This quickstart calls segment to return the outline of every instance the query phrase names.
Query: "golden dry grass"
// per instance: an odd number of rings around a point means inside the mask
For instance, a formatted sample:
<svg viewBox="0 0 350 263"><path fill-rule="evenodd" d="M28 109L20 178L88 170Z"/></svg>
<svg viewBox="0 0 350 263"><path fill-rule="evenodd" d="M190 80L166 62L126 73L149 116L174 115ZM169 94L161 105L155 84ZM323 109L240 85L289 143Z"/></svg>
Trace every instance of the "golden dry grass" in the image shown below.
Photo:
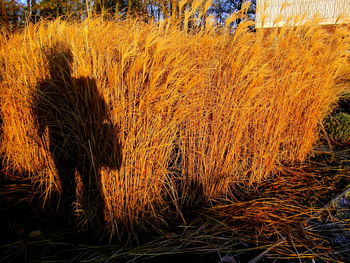
<svg viewBox="0 0 350 263"><path fill-rule="evenodd" d="M311 151L318 138L318 125L332 109L343 91L334 85L348 46L348 28L339 26L332 34L312 23L302 27L274 29L267 35L262 31L253 32L249 30L250 22L241 23L234 34L228 29L209 26L195 32L186 32L168 21L149 25L136 21L104 21L100 19L89 19L81 23L56 20L28 26L24 31L12 34L7 41L0 37L0 61L3 66L0 70L0 104L3 123L2 140L0 149L8 167L30 177L46 201L51 194L62 190L50 134L50 123L40 129L40 117L35 109L38 99L44 102L40 109L56 116L52 127L66 127L63 138L75 152L79 165L89 164L75 174L79 186L76 212L87 220L95 215L82 184L91 179L102 192L104 200L104 217L111 235L118 234L120 225L131 226L147 219L162 225L173 211L181 219L181 207L230 198L238 185L245 187L261 181L280 168L281 164L303 161ZM42 89L43 85L57 87L53 93ZM113 127L113 132L106 132L105 126ZM94 103L96 96L105 101Z"/></svg>

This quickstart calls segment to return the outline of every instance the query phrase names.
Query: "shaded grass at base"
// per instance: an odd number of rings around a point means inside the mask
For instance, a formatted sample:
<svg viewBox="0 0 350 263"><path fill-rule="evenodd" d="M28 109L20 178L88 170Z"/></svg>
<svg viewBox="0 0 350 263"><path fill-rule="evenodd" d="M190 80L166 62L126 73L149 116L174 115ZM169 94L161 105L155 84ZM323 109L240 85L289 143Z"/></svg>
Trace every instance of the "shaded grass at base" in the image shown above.
<svg viewBox="0 0 350 263"><path fill-rule="evenodd" d="M139 231L140 243L130 247L113 244L108 245L98 244L81 236L52 229L43 231L43 235L37 239L19 238L15 241L2 247L2 257L14 263L18 259L26 259L30 262L62 262L69 260L80 262L143 262L158 262L182 260L189 262L208 262L219 261L220 257L228 254L243 262L247 262L268 250L262 262L273 262L276 258L278 262L306 262L311 259L326 262L346 262L346 247L341 248L338 243L333 243L331 233L345 227L349 230L349 221L335 221L331 209L323 210L325 204L335 197L350 180L349 162L344 163L344 150L324 152L304 163L286 168L274 178L264 181L256 187L236 189L236 201L220 200L220 204L213 203L211 207L205 208L189 208L186 224L179 222L170 229L164 229L157 233L143 230ZM87 242L82 244L82 238Z"/></svg>

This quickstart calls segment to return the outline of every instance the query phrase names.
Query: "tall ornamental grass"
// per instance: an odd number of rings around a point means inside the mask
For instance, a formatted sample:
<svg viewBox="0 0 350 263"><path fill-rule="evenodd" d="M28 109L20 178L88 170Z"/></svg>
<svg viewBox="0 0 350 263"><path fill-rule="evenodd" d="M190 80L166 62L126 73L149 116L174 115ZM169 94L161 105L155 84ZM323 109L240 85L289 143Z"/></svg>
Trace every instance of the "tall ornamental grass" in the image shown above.
<svg viewBox="0 0 350 263"><path fill-rule="evenodd" d="M137 21L105 21L101 19L88 19L82 22L70 22L59 20L28 25L23 31L0 37L0 107L3 124L0 150L7 168L17 171L30 179L44 201L48 201L53 193L61 193L74 186L68 194L73 197L74 213L82 217L81 224L87 224L100 215L112 234L117 234L121 225L131 226L144 220L166 225L167 218L182 218L182 206L208 204L212 201L230 199L237 187L246 187L262 181L281 168L283 164L304 161L318 138L319 125L336 103L342 90L335 86L339 69L345 58L349 31L345 26L339 26L331 33L312 22L300 27L286 27L271 29L268 35L264 30L252 30L250 21L242 22L234 31L207 23L205 27L196 28L194 23L176 23L166 20L159 23L147 24Z"/></svg>

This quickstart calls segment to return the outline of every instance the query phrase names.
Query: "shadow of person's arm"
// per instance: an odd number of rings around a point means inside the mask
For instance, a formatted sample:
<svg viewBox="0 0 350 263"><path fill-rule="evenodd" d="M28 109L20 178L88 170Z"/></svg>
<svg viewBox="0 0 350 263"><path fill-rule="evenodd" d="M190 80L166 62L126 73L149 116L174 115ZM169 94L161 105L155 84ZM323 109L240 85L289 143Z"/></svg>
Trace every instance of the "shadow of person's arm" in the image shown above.
<svg viewBox="0 0 350 263"><path fill-rule="evenodd" d="M35 90L36 90L32 107L33 114L34 116L36 129L38 134L39 138L42 138L44 136L48 123L47 111L45 103L45 92L47 88L49 85L48 81L46 81L39 83L39 84Z"/></svg>
<svg viewBox="0 0 350 263"><path fill-rule="evenodd" d="M92 132L91 134L94 138L95 142L94 143L93 149L96 155L98 152L98 166L102 167L103 166L112 169L119 169L122 161L122 155L121 144L119 138L119 130L117 125L112 122L111 117L111 111L104 98L97 86L96 80L88 77L81 77L73 80L75 88L83 99L81 103L83 106L79 113L83 119L89 120L86 124Z"/></svg>
<svg viewBox="0 0 350 263"><path fill-rule="evenodd" d="M105 145L104 149L106 153L105 154L103 166L106 166L112 169L118 169L119 171L122 161L122 146L119 140L119 131L118 127L114 124L109 122L106 122L102 124L102 129L105 135L105 138L108 138Z"/></svg>

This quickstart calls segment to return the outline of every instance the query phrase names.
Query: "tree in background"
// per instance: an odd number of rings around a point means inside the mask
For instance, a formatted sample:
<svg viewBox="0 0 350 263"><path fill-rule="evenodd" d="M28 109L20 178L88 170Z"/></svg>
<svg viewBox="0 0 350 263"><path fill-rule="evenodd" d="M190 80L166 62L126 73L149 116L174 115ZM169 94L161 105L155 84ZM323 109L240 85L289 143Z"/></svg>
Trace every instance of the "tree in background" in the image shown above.
<svg viewBox="0 0 350 263"><path fill-rule="evenodd" d="M35 7L36 15L40 18L53 18L62 17L67 18L80 17L80 16L84 9L84 5L81 1L77 0L42 0L41 2L34 6Z"/></svg>
<svg viewBox="0 0 350 263"><path fill-rule="evenodd" d="M0 0L0 27L7 27L12 30L17 28L21 23L21 20L23 12L23 6L18 2L14 0Z"/></svg>
<svg viewBox="0 0 350 263"><path fill-rule="evenodd" d="M95 0L97 1L90 2L90 6L93 6L93 11L94 9L95 13L99 14L103 12L106 12L111 14L115 14L120 12L124 12L128 5L129 0Z"/></svg>
<svg viewBox="0 0 350 263"><path fill-rule="evenodd" d="M59 17L67 19L81 19L85 17L89 14L102 14L106 17L115 17L116 15L121 19L128 17L138 17L147 22L153 20L158 21L163 18L172 17L176 21L184 16L184 12L191 6L195 6L199 9L195 12L191 13L191 17L197 17L200 7L205 6L210 0L202 2L199 0L109 0L26 0L26 7L18 0L0 0L0 26L6 25L15 28L26 20L36 22L43 18L55 18ZM213 16L219 24L223 24L228 15L241 10L242 4L248 0L213 0L212 5L208 13ZM251 0L251 5L248 11L248 15L251 19L255 19L256 0ZM231 25L235 26L240 23L240 19ZM199 26L203 25L199 22Z"/></svg>
<svg viewBox="0 0 350 263"><path fill-rule="evenodd" d="M232 13L240 11L244 2L251 2L251 5L248 11L248 15L250 19L255 19L256 4L256 0L214 0L210 11L213 16L214 14L214 16L219 23L224 23L225 19ZM235 22L238 24L242 21L239 20Z"/></svg>

